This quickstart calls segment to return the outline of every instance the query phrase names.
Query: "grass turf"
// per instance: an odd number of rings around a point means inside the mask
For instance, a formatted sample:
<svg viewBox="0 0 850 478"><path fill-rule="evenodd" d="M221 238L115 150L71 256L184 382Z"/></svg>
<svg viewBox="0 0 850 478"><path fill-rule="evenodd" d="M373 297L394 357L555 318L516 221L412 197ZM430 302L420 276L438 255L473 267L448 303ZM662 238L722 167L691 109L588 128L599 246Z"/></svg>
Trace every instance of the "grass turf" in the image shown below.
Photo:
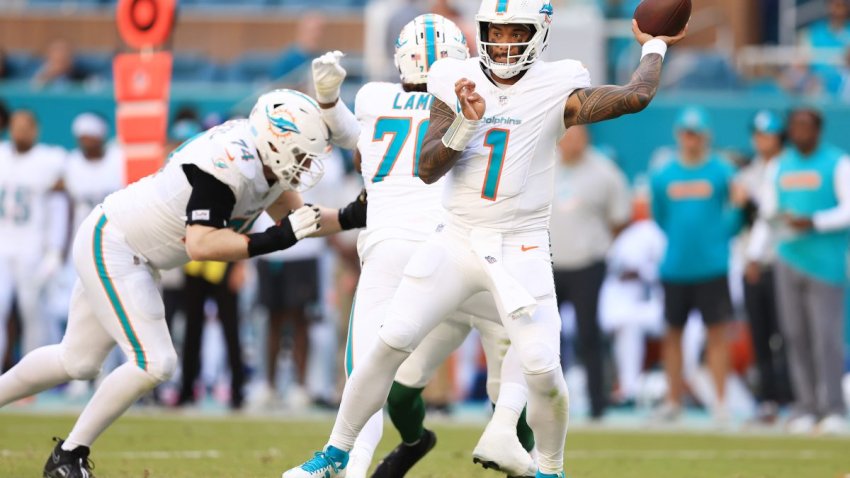
<svg viewBox="0 0 850 478"><path fill-rule="evenodd" d="M250 418L199 419L160 415L123 417L99 439L92 454L98 478L126 477L149 478L278 477L284 469L299 464L323 444L331 425L328 421L305 422ZM677 434L639 431L625 432L578 430L569 434L566 459L568 478L644 477L735 478L843 478L850 477L850 440L752 436ZM51 436L65 436L73 423L74 417L2 413L0 417L0 478L22 478L40 476L43 464L53 446ZM437 447L407 476L414 477L497 477L501 475L473 466L470 455L480 431L480 427L443 424L434 427L438 437ZM381 456L395 444L398 435L389 429L376 457Z"/></svg>

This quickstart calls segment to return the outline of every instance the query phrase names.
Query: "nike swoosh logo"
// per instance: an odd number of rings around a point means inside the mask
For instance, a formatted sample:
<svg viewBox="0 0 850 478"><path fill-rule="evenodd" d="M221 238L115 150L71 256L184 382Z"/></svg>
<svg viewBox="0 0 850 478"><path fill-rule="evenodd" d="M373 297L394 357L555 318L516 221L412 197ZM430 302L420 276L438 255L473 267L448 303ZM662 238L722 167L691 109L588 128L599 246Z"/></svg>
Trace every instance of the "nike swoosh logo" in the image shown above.
<svg viewBox="0 0 850 478"><path fill-rule="evenodd" d="M60 456L56 454L55 449L51 454L51 458L54 464L58 464L59 463L61 458Z"/></svg>
<svg viewBox="0 0 850 478"><path fill-rule="evenodd" d="M228 150L225 150L225 153L228 159L232 162L233 162L235 158L230 153Z"/></svg>
<svg viewBox="0 0 850 478"><path fill-rule="evenodd" d="M539 246L528 246L522 245L520 249L524 252L535 249L539 248Z"/></svg>

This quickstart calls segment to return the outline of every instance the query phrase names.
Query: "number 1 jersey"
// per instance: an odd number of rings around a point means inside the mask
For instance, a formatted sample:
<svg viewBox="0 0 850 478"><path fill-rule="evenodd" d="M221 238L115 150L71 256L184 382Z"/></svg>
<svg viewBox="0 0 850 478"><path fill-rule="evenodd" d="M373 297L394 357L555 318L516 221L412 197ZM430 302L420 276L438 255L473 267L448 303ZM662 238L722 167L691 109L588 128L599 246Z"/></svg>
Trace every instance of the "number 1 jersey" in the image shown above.
<svg viewBox="0 0 850 478"><path fill-rule="evenodd" d="M428 91L460 114L460 106L453 87L458 79L466 78L476 83L476 90L486 101L484 116L472 139L451 171L443 199L443 206L463 224L506 232L547 229L551 212L554 182L554 169L557 156L557 143L565 131L563 115L566 100L573 91L591 86L589 73L580 62L572 60L549 62L537 60L516 84L508 86L494 84L483 71L477 56L466 60L443 59L436 62L429 73Z"/></svg>

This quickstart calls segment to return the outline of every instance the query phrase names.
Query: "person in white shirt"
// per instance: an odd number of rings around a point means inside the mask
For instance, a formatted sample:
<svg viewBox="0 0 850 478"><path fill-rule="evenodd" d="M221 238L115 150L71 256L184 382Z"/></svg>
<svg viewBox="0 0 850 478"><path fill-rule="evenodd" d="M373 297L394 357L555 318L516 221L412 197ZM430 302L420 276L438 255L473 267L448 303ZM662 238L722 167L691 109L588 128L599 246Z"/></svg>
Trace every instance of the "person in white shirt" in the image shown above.
<svg viewBox="0 0 850 478"><path fill-rule="evenodd" d="M0 144L0 208L0 319L0 357L5 355L6 322L11 311L13 299L17 298L17 307L22 326L22 350L26 353L48 343L50 335L48 316L42 302L47 281L61 266L67 226L67 203L58 191L65 164L66 153L63 149L38 142L38 122L33 112L26 110L18 110L13 113L10 123L10 141Z"/></svg>
<svg viewBox="0 0 850 478"><path fill-rule="evenodd" d="M609 398L604 382L604 339L599 325L598 314L599 293L605 276L605 257L616 235L628 223L630 212L629 194L627 179L612 160L590 145L590 138L586 126L579 125L569 128L559 143L560 161L556 167L556 178L550 230L554 271L555 292L560 306L567 302L571 303L575 311L577 330L576 345L579 358L587 374L591 420L602 419ZM569 341L562 333L561 362L565 370L568 359L564 345Z"/></svg>

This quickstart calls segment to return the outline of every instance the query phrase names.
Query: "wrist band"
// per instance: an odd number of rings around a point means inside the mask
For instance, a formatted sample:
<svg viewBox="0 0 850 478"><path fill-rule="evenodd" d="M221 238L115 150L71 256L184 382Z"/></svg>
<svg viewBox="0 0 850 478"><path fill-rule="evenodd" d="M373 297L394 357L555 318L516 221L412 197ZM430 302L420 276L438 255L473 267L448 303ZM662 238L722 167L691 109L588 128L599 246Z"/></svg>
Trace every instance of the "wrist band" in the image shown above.
<svg viewBox="0 0 850 478"><path fill-rule="evenodd" d="M456 151L463 151L471 140L481 120L469 120L464 117L462 113L458 113L455 119L442 138L442 143L447 147Z"/></svg>
<svg viewBox="0 0 850 478"><path fill-rule="evenodd" d="M662 59L664 58L667 50L668 46L664 41L656 38L653 38L645 43L642 47L642 52L641 59L650 54L656 53L661 55Z"/></svg>

